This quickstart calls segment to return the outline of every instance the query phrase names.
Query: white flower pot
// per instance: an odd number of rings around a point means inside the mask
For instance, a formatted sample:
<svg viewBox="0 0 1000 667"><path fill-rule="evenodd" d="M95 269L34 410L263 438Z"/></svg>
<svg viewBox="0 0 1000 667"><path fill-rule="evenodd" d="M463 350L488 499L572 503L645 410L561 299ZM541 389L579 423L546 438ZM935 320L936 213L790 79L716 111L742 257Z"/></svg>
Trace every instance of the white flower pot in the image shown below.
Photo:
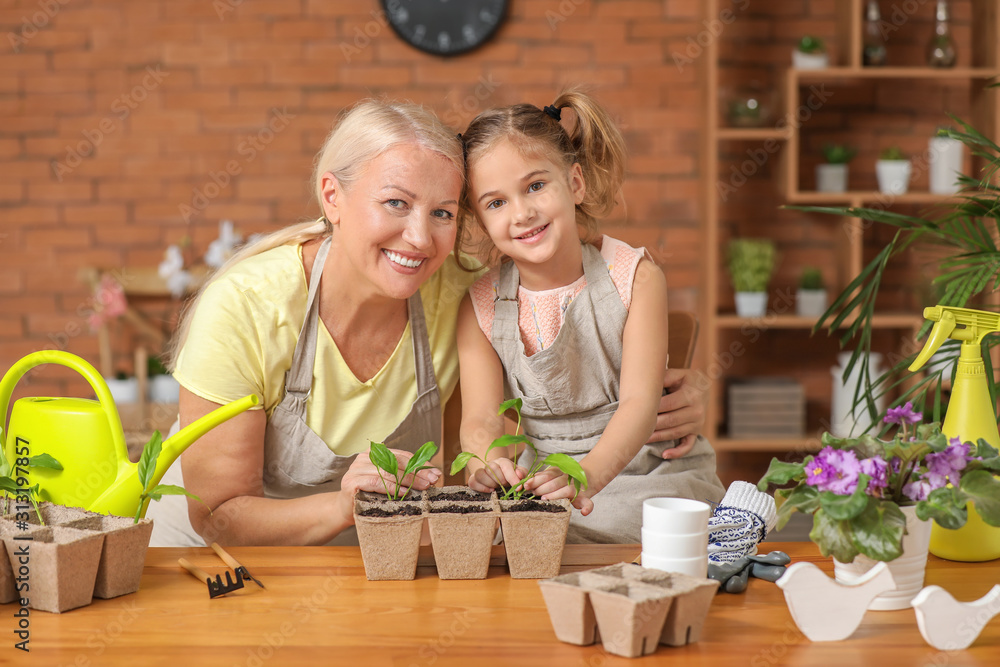
<svg viewBox="0 0 1000 667"><path fill-rule="evenodd" d="M179 400L179 383L170 375L156 375L151 377L148 386L148 394L150 402L159 403L177 403Z"/></svg>
<svg viewBox="0 0 1000 667"><path fill-rule="evenodd" d="M767 299L767 292L735 292L735 302L737 314L741 317L761 317L766 313Z"/></svg>
<svg viewBox="0 0 1000 667"><path fill-rule="evenodd" d="M123 379L111 378L105 378L106 383L116 404L126 404L138 402L139 394L138 383L138 379L133 377Z"/></svg>
<svg viewBox="0 0 1000 667"><path fill-rule="evenodd" d="M815 290L800 289L797 290L796 299L796 311L799 316L808 317L819 317L826 310L827 304L827 293L825 289Z"/></svg>
<svg viewBox="0 0 1000 667"><path fill-rule="evenodd" d="M907 193L911 170L911 164L909 160L878 160L876 164L876 173L880 193L898 195Z"/></svg>
<svg viewBox="0 0 1000 667"><path fill-rule="evenodd" d="M868 606L868 610L897 610L910 608L913 599L923 587L932 522L918 520L914 505L900 508L906 517L906 533L903 538L901 557L887 563L896 585L896 589L877 596ZM834 571L836 580L845 583L853 581L873 567L878 562L859 554L852 563L842 563L834 559Z"/></svg>
<svg viewBox="0 0 1000 667"><path fill-rule="evenodd" d="M793 66L797 69L809 70L822 69L827 68L829 64L829 58L827 53L806 53L794 48L792 55Z"/></svg>
<svg viewBox="0 0 1000 667"><path fill-rule="evenodd" d="M962 173L964 158L964 146L961 141L948 137L934 137L929 140L929 188L931 193L938 194L953 194L959 191L958 177Z"/></svg>
<svg viewBox="0 0 1000 667"><path fill-rule="evenodd" d="M820 192L845 192L847 189L848 177L848 164L830 164L824 163L816 166L816 189Z"/></svg>

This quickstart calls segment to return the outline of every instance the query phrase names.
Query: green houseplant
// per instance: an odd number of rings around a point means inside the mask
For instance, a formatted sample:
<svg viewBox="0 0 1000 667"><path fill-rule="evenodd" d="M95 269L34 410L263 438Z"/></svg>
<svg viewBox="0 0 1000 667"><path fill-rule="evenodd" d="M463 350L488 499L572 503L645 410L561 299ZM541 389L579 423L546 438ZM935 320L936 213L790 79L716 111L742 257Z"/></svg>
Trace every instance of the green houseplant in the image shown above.
<svg viewBox="0 0 1000 667"><path fill-rule="evenodd" d="M776 246L772 240L742 238L730 240L727 250L727 265L736 295L736 307L738 315L742 317L759 317L765 313L767 301L767 287L774 272L776 261Z"/></svg>
<svg viewBox="0 0 1000 667"><path fill-rule="evenodd" d="M796 308L798 316L809 317L818 317L826 310L827 294L824 284L821 269L814 267L805 267L802 272L796 296Z"/></svg>
<svg viewBox="0 0 1000 667"><path fill-rule="evenodd" d="M829 63L824 41L820 38L810 35L804 35L793 50L793 66L798 69L822 69L827 67Z"/></svg>
<svg viewBox="0 0 1000 667"><path fill-rule="evenodd" d="M846 144L825 144L822 150L826 162L816 165L816 190L822 192L846 192L848 183L848 164L856 155L856 149Z"/></svg>
<svg viewBox="0 0 1000 667"><path fill-rule="evenodd" d="M912 167L911 162L898 146L890 146L882 151L876 163L876 173L879 191L884 194L898 195L907 193Z"/></svg>

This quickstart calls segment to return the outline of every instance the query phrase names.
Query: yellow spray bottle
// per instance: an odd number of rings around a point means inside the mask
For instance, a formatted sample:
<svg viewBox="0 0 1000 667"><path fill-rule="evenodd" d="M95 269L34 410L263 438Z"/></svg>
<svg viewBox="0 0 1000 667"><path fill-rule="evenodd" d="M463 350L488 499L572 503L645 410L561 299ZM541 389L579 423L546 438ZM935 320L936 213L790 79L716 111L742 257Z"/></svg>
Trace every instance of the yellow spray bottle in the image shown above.
<svg viewBox="0 0 1000 667"><path fill-rule="evenodd" d="M980 344L986 335L1000 331L1000 314L970 309L944 306L926 307L923 316L935 323L921 352L909 367L910 371L920 370L947 338L961 341L960 352L950 399L941 432L950 438L958 437L964 442L976 442L981 438L995 447L1000 447L1000 442L994 406L991 402ZM984 561L1000 558L1000 528L991 527L982 520L970 503L967 507L968 519L966 525L957 530L945 529L935 523L931 531L930 552L939 557L959 561Z"/></svg>

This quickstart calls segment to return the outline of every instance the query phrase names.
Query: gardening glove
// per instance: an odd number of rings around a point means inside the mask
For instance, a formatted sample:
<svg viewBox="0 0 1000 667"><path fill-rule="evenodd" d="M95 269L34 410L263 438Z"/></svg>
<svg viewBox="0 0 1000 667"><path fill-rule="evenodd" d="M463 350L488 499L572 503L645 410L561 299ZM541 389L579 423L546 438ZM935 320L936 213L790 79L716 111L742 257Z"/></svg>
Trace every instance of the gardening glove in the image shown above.
<svg viewBox="0 0 1000 667"><path fill-rule="evenodd" d="M757 545L776 524L776 510L773 498L768 494L758 491L754 485L741 481L736 481L731 485L722 501L716 508L713 516L709 518L708 531L708 555L710 564L732 563L742 558L757 554Z"/></svg>

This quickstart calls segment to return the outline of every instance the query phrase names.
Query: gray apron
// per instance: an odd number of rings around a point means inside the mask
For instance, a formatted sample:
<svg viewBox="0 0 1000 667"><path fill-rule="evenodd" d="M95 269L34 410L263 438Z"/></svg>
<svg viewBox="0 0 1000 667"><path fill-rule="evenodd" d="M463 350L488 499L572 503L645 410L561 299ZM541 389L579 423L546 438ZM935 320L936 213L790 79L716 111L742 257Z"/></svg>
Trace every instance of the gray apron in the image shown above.
<svg viewBox="0 0 1000 667"><path fill-rule="evenodd" d="M306 409L314 375L328 370L315 368L316 345L319 325L319 284L331 242L329 236L321 245L315 258L308 291L305 320L296 344L291 366L285 375L285 395L267 420L264 444L263 484L265 497L284 499L340 490L341 480L357 455L339 456L306 424ZM384 442L388 447L412 452L428 441L440 442L442 435L441 405L420 294L418 290L407 302L417 384L417 397L408 414ZM165 505L155 514L154 533L157 521L162 524L157 546L203 544L188 522L185 498L175 497L180 501L175 509ZM357 544L356 529L352 525L328 544ZM179 458L172 467L173 483L181 483Z"/></svg>
<svg viewBox="0 0 1000 667"><path fill-rule="evenodd" d="M628 313L599 251L590 244L583 244L583 263L586 285L566 309L564 322L551 346L526 357L518 323L518 270L512 261L501 265L491 342L504 366L504 398L522 398L522 426L542 457L561 451L580 461L597 443L618 406L624 328ZM645 444L612 482L593 498L595 508L587 518L574 511L567 540L572 543L640 543L641 510L644 499L656 497L685 497L717 504L725 491L715 472L715 454L707 440L699 436L692 451L680 460L664 461L662 452L677 445L676 440ZM528 467L534 459L529 449L518 461Z"/></svg>

